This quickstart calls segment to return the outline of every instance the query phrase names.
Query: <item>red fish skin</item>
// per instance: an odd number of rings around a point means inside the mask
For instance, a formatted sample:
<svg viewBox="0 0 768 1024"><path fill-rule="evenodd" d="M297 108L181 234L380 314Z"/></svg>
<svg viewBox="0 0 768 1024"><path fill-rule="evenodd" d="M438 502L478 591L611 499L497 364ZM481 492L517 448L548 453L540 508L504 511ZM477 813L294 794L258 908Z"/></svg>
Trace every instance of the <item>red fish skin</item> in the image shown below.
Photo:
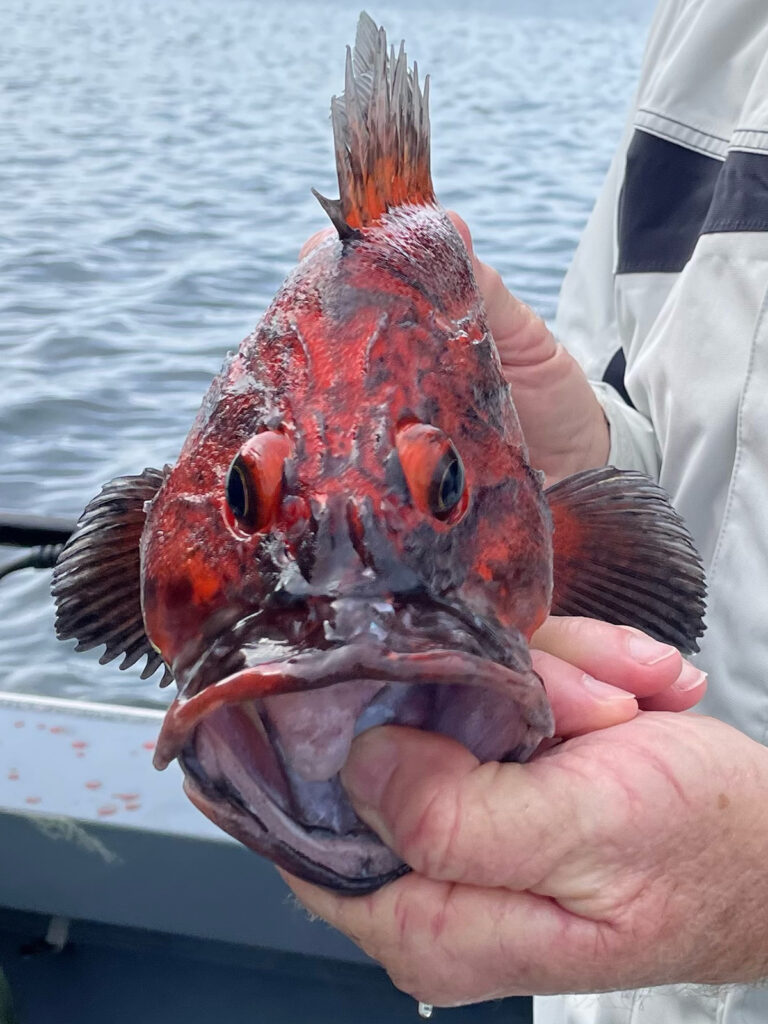
<svg viewBox="0 0 768 1024"><path fill-rule="evenodd" d="M230 622L262 606L287 571L296 567L322 591L317 572L330 546L336 551L329 587L336 593L393 595L399 582L366 554L373 533L388 562L423 580L431 592L457 601L499 629L515 628L529 638L548 613L552 591L552 521L538 475L530 469L517 417L501 372L465 247L441 206L430 204L400 206L346 241L331 240L308 255L288 278L257 327L213 381L178 460L148 512L141 545L143 614L148 635L171 666L189 663L223 615ZM395 431L408 421L437 425L451 438L465 465L469 506L458 522L442 522L414 507L395 455ZM230 462L244 443L265 429L284 431L291 443L282 503L269 530L247 534L227 515L224 482ZM349 531L342 565L333 532ZM330 515L334 525L324 536L320 523Z"/></svg>
<svg viewBox="0 0 768 1024"><path fill-rule="evenodd" d="M702 630L704 581L690 538L658 486L609 467L564 480L544 496L541 474L533 472L464 244L434 196L429 167L428 89L408 67L404 47L395 58L381 29L363 13L346 64L344 94L331 103L340 199L317 197L339 234L301 260L257 326L214 379L175 466L111 480L88 505L54 572L58 635L87 649L105 643L104 661L123 654L125 668L146 654L146 673L164 665L180 690L164 719L153 759L159 769L178 757L190 798L200 810L242 842L304 879L350 893L370 892L409 869L356 816L339 776L355 734L388 722L443 733L468 747L479 760L526 760L554 730L552 711L526 644L548 613L617 616L691 649Z"/></svg>

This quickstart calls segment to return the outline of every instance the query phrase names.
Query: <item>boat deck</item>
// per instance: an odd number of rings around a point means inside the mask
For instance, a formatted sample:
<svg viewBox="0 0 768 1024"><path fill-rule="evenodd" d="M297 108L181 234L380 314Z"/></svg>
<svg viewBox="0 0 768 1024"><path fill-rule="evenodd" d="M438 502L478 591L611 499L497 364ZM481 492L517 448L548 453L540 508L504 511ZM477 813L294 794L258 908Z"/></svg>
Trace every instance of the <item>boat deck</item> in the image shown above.
<svg viewBox="0 0 768 1024"><path fill-rule="evenodd" d="M150 759L162 712L0 693L0 963L11 985L20 1024L162 1024L178 1020L191 1024L284 1024L418 1023L416 1003L394 989L385 973L342 936L318 921L311 921L290 896L271 865L225 835L197 812L182 794L180 772L174 764L163 774L153 770ZM435 1013L448 1024L529 1024L530 1001L516 999Z"/></svg>

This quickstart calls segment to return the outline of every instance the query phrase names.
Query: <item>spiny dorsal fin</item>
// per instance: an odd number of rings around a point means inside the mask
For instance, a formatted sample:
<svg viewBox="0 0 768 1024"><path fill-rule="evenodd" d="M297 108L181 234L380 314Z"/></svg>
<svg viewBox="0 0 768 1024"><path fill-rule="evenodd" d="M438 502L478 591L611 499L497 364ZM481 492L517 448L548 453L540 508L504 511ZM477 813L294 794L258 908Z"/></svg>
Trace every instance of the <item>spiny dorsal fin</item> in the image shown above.
<svg viewBox="0 0 768 1024"><path fill-rule="evenodd" d="M388 209L405 203L426 204L434 200L430 169L428 94L430 82L425 78L423 93L419 85L417 64L409 69L403 43L396 57L394 50L388 51L386 34L364 11L360 16L354 50L347 49L344 95L333 98L331 108L340 196L338 203L318 197L342 238L356 234L356 229L375 223Z"/></svg>

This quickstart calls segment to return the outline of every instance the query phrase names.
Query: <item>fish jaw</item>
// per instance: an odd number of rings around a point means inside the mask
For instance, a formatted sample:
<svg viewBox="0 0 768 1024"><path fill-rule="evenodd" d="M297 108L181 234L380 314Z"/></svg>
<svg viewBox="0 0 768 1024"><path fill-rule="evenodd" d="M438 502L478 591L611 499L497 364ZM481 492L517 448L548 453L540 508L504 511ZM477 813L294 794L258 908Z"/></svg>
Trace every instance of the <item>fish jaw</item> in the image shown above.
<svg viewBox="0 0 768 1024"><path fill-rule="evenodd" d="M323 649L296 649L264 661L258 644L243 646L244 667L204 686L191 675L167 715L156 747L155 764L161 769L177 756L184 773L187 796L207 817L246 845L308 881L351 894L373 891L408 869L356 816L338 777L355 736L378 724L399 724L440 733L463 743L482 760L525 760L554 728L542 682L532 669L524 635L506 636L501 646L494 637L476 635L441 612L436 633L453 644L440 647L417 630L382 637L375 628L362 628L346 642L332 641ZM357 625L375 621L366 602L358 602ZM422 611L422 627L434 626L435 616Z"/></svg>

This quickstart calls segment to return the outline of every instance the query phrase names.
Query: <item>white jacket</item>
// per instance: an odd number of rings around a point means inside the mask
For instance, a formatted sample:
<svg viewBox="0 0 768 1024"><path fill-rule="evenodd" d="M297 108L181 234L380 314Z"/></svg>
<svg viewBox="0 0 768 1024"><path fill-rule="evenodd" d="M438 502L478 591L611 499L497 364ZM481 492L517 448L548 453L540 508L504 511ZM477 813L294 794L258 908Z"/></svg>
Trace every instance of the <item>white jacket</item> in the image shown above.
<svg viewBox="0 0 768 1024"><path fill-rule="evenodd" d="M768 271L768 0L662 0L652 25L634 111L563 288L556 327L559 336L598 381L619 348L626 358L625 385L636 412L607 385L596 385L611 426L613 465L643 470L658 478L691 528L708 571L708 627L697 662L710 673L710 690L699 709L729 722L761 743L768 738ZM768 987L732 986L714 992L691 988L536 999L535 1021L541 1024L768 1024ZM767 907L755 906L754 915L768 914ZM700 899L708 899L704 881Z"/></svg>

